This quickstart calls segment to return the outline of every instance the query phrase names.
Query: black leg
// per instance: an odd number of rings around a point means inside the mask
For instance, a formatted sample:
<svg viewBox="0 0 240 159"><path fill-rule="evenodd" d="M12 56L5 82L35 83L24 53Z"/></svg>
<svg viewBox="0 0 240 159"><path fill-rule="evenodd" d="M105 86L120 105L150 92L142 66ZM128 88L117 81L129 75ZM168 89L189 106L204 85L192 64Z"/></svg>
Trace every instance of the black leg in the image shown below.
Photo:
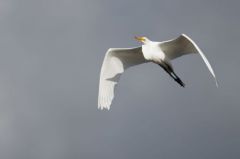
<svg viewBox="0 0 240 159"><path fill-rule="evenodd" d="M166 68L164 65L159 64L159 66L160 66L174 79L177 83L183 87L185 87L185 85L182 81L175 73L171 67Z"/></svg>

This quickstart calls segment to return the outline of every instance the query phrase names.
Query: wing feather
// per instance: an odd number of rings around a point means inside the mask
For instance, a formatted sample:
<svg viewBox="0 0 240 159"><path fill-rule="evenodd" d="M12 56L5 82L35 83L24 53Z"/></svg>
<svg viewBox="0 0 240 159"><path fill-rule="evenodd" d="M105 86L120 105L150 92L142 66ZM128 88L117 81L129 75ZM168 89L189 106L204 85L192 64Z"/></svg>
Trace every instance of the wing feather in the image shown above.
<svg viewBox="0 0 240 159"><path fill-rule="evenodd" d="M98 107L100 109L110 109L110 106L114 97L114 93L115 87L117 84L119 80L122 73L128 68L135 65L141 64L147 62L144 58L143 56L141 47L136 47L138 48L112 48L108 50L105 56L102 66L100 76L99 86Z"/></svg>
<svg viewBox="0 0 240 159"><path fill-rule="evenodd" d="M184 55L193 54L191 53L196 53L200 54L200 55L208 68L210 72L214 78L217 88L218 86L218 82L217 82L215 74L212 68L212 67L204 54L194 41L186 35L184 34L182 34L182 35L175 39L169 40L170 41L165 41L160 43L160 47L170 60L180 57Z"/></svg>

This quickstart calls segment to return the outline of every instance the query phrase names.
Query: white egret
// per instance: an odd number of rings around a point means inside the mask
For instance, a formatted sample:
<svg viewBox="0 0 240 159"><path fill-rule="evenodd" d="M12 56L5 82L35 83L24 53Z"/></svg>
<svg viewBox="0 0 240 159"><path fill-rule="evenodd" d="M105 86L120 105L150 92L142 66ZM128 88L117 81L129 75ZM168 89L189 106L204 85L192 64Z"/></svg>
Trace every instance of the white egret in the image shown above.
<svg viewBox="0 0 240 159"><path fill-rule="evenodd" d="M186 35L182 33L178 38L166 41L160 42L151 41L146 37L135 37L136 40L143 43L142 47L130 48L110 48L107 52L104 59L101 70L100 77L99 87L98 106L99 109L110 109L110 106L114 97L115 86L116 86L119 80L121 74L129 67L148 62L152 62L157 64L163 68L175 81L183 87L185 84L181 80L176 74L170 61L181 56L193 53L198 53L202 58L215 80L217 87L218 85L213 69L207 59L203 53L193 40Z"/></svg>

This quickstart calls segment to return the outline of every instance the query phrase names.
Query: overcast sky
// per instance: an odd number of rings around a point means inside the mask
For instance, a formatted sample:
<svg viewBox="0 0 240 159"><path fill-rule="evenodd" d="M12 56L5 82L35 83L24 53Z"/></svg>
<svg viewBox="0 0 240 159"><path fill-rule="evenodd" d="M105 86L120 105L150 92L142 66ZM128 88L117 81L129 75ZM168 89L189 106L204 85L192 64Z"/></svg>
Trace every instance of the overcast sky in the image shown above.
<svg viewBox="0 0 240 159"><path fill-rule="evenodd" d="M239 0L203 0L199 1L189 0L118 0L0 0L0 159L7 159L161 159L235 159L240 157L240 89L239 80L240 56L239 49L240 41ZM219 89L215 85L214 80L200 57L196 55L187 56L172 61L176 72L186 85L183 89L175 82L158 66L150 63L137 66L126 71L122 76L110 111L103 111L97 110L98 84L100 68L106 51L109 47L131 47L140 45L134 39L134 35L143 35L157 41L172 39L184 32L195 41L207 56L215 71L219 84Z"/></svg>

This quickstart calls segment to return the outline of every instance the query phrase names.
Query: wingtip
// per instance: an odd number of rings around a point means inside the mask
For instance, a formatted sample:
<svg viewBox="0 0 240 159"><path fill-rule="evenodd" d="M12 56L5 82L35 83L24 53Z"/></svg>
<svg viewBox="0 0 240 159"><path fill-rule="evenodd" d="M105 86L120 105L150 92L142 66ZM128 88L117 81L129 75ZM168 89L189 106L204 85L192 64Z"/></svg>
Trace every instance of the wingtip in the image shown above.
<svg viewBox="0 0 240 159"><path fill-rule="evenodd" d="M216 87L219 88L219 85L217 80L215 78Z"/></svg>
<svg viewBox="0 0 240 159"><path fill-rule="evenodd" d="M110 106L105 106L99 105L98 108L100 110L105 110L103 109L107 110L110 110Z"/></svg>
<svg viewBox="0 0 240 159"><path fill-rule="evenodd" d="M102 110L107 109L105 110L110 110L111 102L112 104L113 97L109 97L99 96L98 101L98 109Z"/></svg>

